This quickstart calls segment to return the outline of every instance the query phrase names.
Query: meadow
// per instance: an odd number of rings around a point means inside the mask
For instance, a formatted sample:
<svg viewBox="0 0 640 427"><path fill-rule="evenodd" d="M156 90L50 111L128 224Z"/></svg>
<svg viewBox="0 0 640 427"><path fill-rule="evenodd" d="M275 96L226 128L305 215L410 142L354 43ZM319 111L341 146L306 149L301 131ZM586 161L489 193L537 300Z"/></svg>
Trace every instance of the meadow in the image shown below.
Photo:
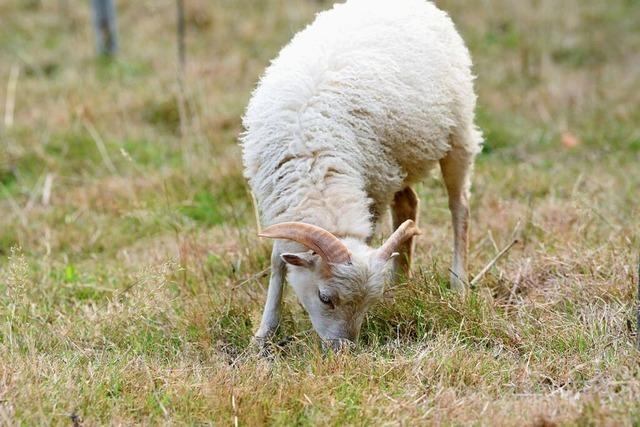
<svg viewBox="0 0 640 427"><path fill-rule="evenodd" d="M466 299L450 293L447 281L451 252L450 220L443 184L436 173L418 188L422 203L415 278L388 287L383 301L367 315L357 348L347 354L324 354L306 315L289 289L272 359L260 358L251 343L265 298L271 243L256 238L257 225L237 146L243 111L259 76L280 47L330 2L306 0L186 0L186 69L178 80L174 0L118 1L120 50L114 61L96 57L88 1L0 0L0 425L206 424L217 425L640 425L640 355L636 347L636 303L640 240L640 3L636 0L439 0L435 2L450 13L473 54L479 99L478 121L487 143L476 164L472 201L470 274L475 276L505 245L519 241L482 277Z"/></svg>

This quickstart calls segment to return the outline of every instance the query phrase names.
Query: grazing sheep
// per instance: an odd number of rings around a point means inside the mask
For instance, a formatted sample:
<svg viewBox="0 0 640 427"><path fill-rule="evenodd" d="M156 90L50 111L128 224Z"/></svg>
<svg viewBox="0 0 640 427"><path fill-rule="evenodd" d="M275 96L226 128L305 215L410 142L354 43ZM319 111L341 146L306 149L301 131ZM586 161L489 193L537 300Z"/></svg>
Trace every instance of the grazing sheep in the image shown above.
<svg viewBox="0 0 640 427"><path fill-rule="evenodd" d="M278 325L284 277L288 264L288 280L310 317L319 336L337 346L356 339L366 310L382 296L385 282L395 266L409 274L418 214L418 198L411 186L423 179L439 161L448 193L454 233L454 254L451 282L453 288L462 292L466 285L468 198L473 160L481 148L482 136L474 124L475 97L470 55L448 15L425 0L350 0L318 15L315 21L292 39L266 71L252 97L243 120L245 131L241 137L245 174L256 197L263 223L268 226L260 236L278 239L273 246L271 277L262 321L256 336L260 341L268 338ZM390 206L395 232L380 248L369 247L377 223Z"/></svg>

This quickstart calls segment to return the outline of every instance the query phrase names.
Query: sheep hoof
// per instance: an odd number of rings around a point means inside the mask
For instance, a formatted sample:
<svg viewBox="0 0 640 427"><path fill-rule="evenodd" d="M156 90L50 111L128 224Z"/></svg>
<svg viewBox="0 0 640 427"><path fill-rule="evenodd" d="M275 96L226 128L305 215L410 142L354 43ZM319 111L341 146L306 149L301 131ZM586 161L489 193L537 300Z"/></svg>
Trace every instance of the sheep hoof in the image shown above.
<svg viewBox="0 0 640 427"><path fill-rule="evenodd" d="M459 294L464 294L468 288L468 284L467 283L466 278L462 278L458 275L454 273L451 273L450 280L450 284L451 290Z"/></svg>
<svg viewBox="0 0 640 427"><path fill-rule="evenodd" d="M258 336L254 336L252 342L252 346L257 353L259 357L269 359L273 358L273 350L271 340L267 337Z"/></svg>

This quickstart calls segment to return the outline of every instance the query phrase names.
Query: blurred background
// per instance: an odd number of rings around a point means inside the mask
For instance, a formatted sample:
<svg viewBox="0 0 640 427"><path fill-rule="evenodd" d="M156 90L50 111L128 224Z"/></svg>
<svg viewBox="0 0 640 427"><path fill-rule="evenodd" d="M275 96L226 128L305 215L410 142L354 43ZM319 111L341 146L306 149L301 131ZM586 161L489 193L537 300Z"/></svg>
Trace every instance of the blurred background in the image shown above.
<svg viewBox="0 0 640 427"><path fill-rule="evenodd" d="M236 137L241 130L240 119L251 91L264 68L283 44L329 2L307 1L215 1L191 0L184 2L184 65L179 67L178 1L116 2L119 49L112 57L98 56L90 1L3 0L0 4L0 94L4 103L0 165L3 212L0 251L6 253L13 244L44 253L53 250L73 256L104 252L163 230L175 220L186 227L245 220L245 187L242 181ZM470 6L465 1L438 1L439 6L449 11L473 53L479 98L478 119L488 141L480 164L495 161L481 177L513 173L513 168L539 168L575 175L609 167L617 173L632 171L640 148L639 123L640 7L635 0L602 1L486 0ZM544 178L528 176L512 191L535 192L537 187L554 189ZM611 205L601 207L608 216L618 215L620 210ZM77 216L79 210L92 213L70 221L63 218ZM616 193L622 198L625 182L619 182ZM490 190L507 197L500 187ZM43 186L48 190L43 204Z"/></svg>
<svg viewBox="0 0 640 427"><path fill-rule="evenodd" d="M185 227L213 226L234 218L235 225L245 225L247 204L236 140L244 107L261 72L283 44L330 2L312 1L189 0L184 2L184 65L179 65L178 1L116 1L118 50L112 57L98 56L90 1L1 0L0 5L0 91L3 120L0 130L0 200L3 212L0 251L5 254L14 244L41 253L53 251L73 257L104 253L165 230L174 221ZM640 7L635 0L600 1L486 0L470 5L463 1L443 0L436 4L449 11L473 53L479 98L479 123L486 135L487 145L480 161L480 180L521 171L521 182L505 192L503 178L489 191L506 197L515 192L556 191L550 180L607 170L616 175L632 171L640 149L639 123ZM593 184L616 189L617 197L623 197L628 184L607 173ZM602 213L615 218L624 200L609 200ZM533 174L538 169L550 172L548 178Z"/></svg>
<svg viewBox="0 0 640 427"><path fill-rule="evenodd" d="M261 312L270 245L255 238L255 217L245 181L237 142L243 111L260 74L285 43L332 2L305 0L115 0L116 26L95 25L94 9L100 0L0 0L0 301L0 314L11 320L0 335L0 378L0 415L37 422L54 413L83 416L95 422L172 419L219 417L232 420L238 410L226 396L216 401L213 385L193 385L192 404L179 399L183 385L172 374L173 367L182 365L190 382L198 374L189 364L213 365L212 379L228 385L224 393L252 393L253 381L215 363L233 363L246 349ZM490 308L461 327L439 303L439 294L420 294L436 321L432 324L410 307L415 300L397 297L407 305L383 304L365 324L362 342L375 347L401 338L413 343L423 332L440 339L457 330L477 345L480 334L515 352L523 345L540 348L540 377L516 361L500 361L523 375L510 390L539 397L492 404L485 417L522 407L547 409L552 387L571 377L568 389L609 395L615 377L629 385L635 369L625 364L631 350L633 282L639 239L640 126L640 2L636 0L439 0L434 3L449 12L473 54L478 94L478 121L487 143L478 159L474 181L471 274L476 272L516 235L521 243L487 275L482 287ZM423 202L418 260L427 288L444 284L450 253L449 214L441 182L435 174L418 189ZM274 423L279 413L259 400L291 383L265 380L269 384L262 395L244 397L246 410ZM305 330L310 324L290 296L281 335ZM620 391L619 413L637 397L637 385ZM569 399L559 401L566 417L578 416L584 408ZM595 386L596 371L623 366ZM531 316L500 317L514 305ZM578 380L562 367L585 364ZM95 378L87 366L103 368L111 377ZM607 367L590 362L607 353ZM499 312L488 327L485 314ZM155 382L145 376L149 368L157 375ZM532 319L545 319L548 331Z"/></svg>

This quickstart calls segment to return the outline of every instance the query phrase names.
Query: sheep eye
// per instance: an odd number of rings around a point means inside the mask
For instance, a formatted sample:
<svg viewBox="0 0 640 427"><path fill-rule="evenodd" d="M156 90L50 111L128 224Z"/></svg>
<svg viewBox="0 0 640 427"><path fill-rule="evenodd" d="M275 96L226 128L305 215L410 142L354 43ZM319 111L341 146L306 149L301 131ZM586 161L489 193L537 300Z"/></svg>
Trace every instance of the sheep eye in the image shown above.
<svg viewBox="0 0 640 427"><path fill-rule="evenodd" d="M334 305L330 297L326 295L319 291L318 294L318 296L321 302L326 305L331 306L329 307L334 308Z"/></svg>

